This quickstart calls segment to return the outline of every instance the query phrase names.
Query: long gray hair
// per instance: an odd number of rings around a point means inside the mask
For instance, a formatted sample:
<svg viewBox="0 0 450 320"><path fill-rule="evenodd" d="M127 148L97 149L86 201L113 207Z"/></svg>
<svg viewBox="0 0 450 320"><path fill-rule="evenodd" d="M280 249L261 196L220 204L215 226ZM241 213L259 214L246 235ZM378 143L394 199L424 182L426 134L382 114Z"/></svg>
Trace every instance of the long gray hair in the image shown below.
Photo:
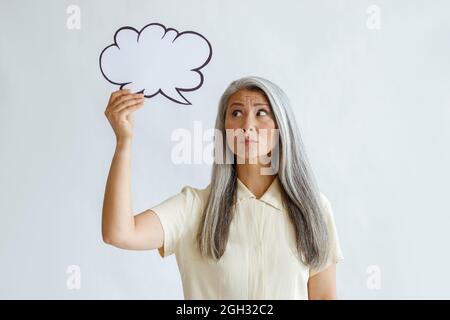
<svg viewBox="0 0 450 320"><path fill-rule="evenodd" d="M299 259L306 265L312 268L319 267L326 261L329 248L328 235L324 218L321 213L320 194L307 158L298 127L287 96L277 85L264 78L251 76L241 78L232 82L225 91L220 99L215 126L216 131L221 132L223 151L226 155L232 152L226 142L225 120L229 96L242 89L258 90L265 94L271 106L279 132L279 165L278 176L282 189L282 200L294 228L296 236L296 246ZM210 186L210 194L202 216L196 236L197 244L202 256L218 260L224 254L228 238L230 225L234 215L237 189L237 172L235 162L227 163L214 161Z"/></svg>

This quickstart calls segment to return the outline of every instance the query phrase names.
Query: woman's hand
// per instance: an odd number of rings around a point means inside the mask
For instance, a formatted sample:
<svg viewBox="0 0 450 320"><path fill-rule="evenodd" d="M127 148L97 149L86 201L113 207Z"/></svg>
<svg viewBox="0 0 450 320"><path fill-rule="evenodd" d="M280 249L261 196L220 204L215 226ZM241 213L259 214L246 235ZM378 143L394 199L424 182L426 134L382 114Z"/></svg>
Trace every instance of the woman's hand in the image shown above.
<svg viewBox="0 0 450 320"><path fill-rule="evenodd" d="M133 94L127 89L112 92L108 104L104 113L105 114L113 129L116 136L117 141L122 141L131 140L133 136L134 118L133 112L144 106L144 94Z"/></svg>
<svg viewBox="0 0 450 320"><path fill-rule="evenodd" d="M133 112L143 106L145 97L141 94L134 94L127 90L119 90L111 94L105 113L116 135L117 141L116 149L112 160L106 186L102 212L102 235L105 242L119 248L134 250L145 250L163 248L164 242L164 231L161 223L155 212L148 210L136 215L132 212L131 195L131 141L133 134Z"/></svg>

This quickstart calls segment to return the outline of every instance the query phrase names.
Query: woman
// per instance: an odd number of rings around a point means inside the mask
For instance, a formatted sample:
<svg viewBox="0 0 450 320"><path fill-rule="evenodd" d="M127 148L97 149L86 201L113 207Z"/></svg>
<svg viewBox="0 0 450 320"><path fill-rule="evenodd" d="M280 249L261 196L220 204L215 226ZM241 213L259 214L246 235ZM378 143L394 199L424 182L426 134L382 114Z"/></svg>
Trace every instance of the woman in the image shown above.
<svg viewBox="0 0 450 320"><path fill-rule="evenodd" d="M150 209L136 215L132 213L130 193L130 173L133 112L143 106L143 96L121 90L112 94L105 113L117 137L117 145L106 187L103 211L102 231L104 242L120 248L141 250L158 248L162 258L175 253L182 280L185 299L336 299L336 263L343 260L330 204L325 196L318 191L288 99L278 85L259 77L245 77L232 82L221 97L216 122L215 149L211 183L203 189L186 186L177 194Z"/></svg>

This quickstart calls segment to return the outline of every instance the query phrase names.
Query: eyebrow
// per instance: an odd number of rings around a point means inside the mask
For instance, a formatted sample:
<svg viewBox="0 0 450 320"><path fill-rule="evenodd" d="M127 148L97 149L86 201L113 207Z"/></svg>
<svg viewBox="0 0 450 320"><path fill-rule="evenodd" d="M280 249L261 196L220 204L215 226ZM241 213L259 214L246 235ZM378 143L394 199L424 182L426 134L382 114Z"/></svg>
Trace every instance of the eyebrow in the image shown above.
<svg viewBox="0 0 450 320"><path fill-rule="evenodd" d="M235 105L244 106L244 104L240 102L232 102L234 103L230 104L230 108ZM255 106L263 106L261 105L269 106L269 104L267 103L256 103L252 105Z"/></svg>

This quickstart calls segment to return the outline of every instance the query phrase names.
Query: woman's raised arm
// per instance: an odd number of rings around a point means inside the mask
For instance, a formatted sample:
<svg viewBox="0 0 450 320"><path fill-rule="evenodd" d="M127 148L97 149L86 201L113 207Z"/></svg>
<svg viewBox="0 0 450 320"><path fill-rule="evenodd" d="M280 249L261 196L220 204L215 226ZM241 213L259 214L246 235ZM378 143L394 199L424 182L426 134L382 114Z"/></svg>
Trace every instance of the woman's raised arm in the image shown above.
<svg viewBox="0 0 450 320"><path fill-rule="evenodd" d="M119 90L111 94L105 114L113 129L116 136L116 147L107 180L105 191L102 214L102 235L104 242L123 249L138 250L156 249L163 245L163 229L158 217L153 211L147 210L137 215L133 215L131 200L131 153L134 121L133 112L142 107L145 99L142 94L134 94L127 90Z"/></svg>

